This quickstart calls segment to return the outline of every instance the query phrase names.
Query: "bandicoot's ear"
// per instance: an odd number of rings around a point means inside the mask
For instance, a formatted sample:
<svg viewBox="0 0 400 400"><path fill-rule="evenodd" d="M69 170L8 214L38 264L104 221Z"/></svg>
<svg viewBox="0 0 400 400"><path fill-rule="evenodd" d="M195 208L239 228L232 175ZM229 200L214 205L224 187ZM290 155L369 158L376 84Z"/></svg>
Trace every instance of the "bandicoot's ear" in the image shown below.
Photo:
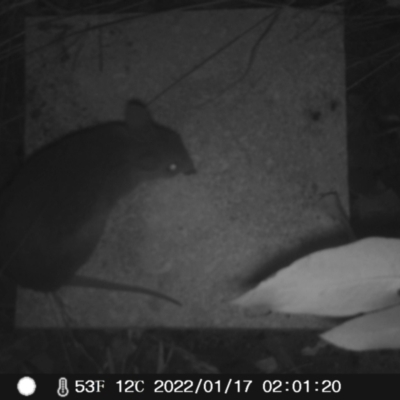
<svg viewBox="0 0 400 400"><path fill-rule="evenodd" d="M148 110L144 104L136 100L131 100L127 102L125 109L125 120L128 126L133 130L141 132L147 129L154 124L154 122Z"/></svg>

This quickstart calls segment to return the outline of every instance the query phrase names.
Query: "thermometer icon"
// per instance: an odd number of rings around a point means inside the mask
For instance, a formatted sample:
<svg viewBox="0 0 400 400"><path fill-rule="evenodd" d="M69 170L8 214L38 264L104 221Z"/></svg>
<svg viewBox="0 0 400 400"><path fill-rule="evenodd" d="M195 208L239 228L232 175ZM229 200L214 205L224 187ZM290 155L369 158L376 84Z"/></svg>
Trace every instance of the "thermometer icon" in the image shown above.
<svg viewBox="0 0 400 400"><path fill-rule="evenodd" d="M57 390L57 394L61 397L66 397L69 393L69 391L67 387L67 379L64 377L63 377L59 379L59 385Z"/></svg>

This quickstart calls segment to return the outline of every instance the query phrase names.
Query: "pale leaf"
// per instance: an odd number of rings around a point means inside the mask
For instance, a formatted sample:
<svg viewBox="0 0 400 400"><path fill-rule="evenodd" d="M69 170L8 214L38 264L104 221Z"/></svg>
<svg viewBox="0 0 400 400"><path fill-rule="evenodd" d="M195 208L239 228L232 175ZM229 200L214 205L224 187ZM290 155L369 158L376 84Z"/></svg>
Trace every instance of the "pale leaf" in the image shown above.
<svg viewBox="0 0 400 400"><path fill-rule="evenodd" d="M303 314L311 314L325 316L347 316L379 309L400 303L400 298L397 292L400 287L400 240L383 238L368 238L343 246L319 251L298 260L261 283L255 288L234 301L234 304L245 307L284 313Z"/></svg>
<svg viewBox="0 0 400 400"><path fill-rule="evenodd" d="M400 306L396 306L388 309L382 310L353 319L320 335L321 338L328 342L344 349L358 351L384 349L396 349L400 348Z"/></svg>

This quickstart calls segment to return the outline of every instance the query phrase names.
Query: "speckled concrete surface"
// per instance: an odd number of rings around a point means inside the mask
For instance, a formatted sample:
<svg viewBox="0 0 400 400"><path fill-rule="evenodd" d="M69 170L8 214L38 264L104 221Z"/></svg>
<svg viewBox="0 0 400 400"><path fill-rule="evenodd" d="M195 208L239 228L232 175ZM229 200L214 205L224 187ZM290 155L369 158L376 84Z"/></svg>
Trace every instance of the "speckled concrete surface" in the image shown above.
<svg viewBox="0 0 400 400"><path fill-rule="evenodd" d="M179 299L185 306L181 308L145 296L68 287L60 291L74 325L84 327L106 326L231 327L313 327L325 325L324 321L308 317L268 316L246 315L228 303L242 292L250 277L272 268L271 259L311 240L337 230L337 223L318 200L322 193L336 190L347 209L346 142L343 49L340 23L332 16L287 10L281 13L267 34L263 35L271 19L265 19L252 31L224 50L218 51L235 37L267 16L267 11L219 11L163 14L109 25L67 37L57 45L31 55L27 63L27 79L29 107L26 145L28 152L72 130L102 121L122 118L124 103L128 98L137 98L149 104L155 119L180 132L194 161L199 174L144 184L124 199L114 211L101 242L89 263L82 268L81 274L157 289ZM17 320L18 326L60 326L59 308L48 296L21 290L19 294ZM49 30L37 30L33 23L29 29L27 48L52 39L63 27L54 23ZM63 22L71 33L110 19L73 18ZM151 100L169 87L155 102Z"/></svg>

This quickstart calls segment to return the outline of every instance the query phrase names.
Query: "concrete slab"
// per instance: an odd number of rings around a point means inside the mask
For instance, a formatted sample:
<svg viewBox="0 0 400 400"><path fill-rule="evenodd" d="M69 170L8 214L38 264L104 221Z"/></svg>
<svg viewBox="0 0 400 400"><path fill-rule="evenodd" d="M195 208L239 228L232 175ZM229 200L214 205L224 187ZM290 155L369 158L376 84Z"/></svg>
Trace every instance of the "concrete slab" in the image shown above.
<svg viewBox="0 0 400 400"><path fill-rule="evenodd" d="M79 327L163 326L168 327L314 327L326 325L325 321L311 317L265 316L246 315L228 303L245 290L251 280L272 270L274 259L338 229L337 222L318 200L323 192L336 191L347 209L345 96L342 26L333 16L287 9L276 14L271 10L176 12L115 22L116 16L79 17L55 21L34 19L27 22L27 69L28 105L26 146L28 153L72 130L100 122L122 118L125 100L136 97L149 104L155 119L181 133L199 174L144 184L124 199L113 212L99 246L80 274L157 289L180 300L185 306L180 308L146 296L82 288L65 288L59 291L72 325ZM20 289L18 298L17 325L23 327L52 327L61 325L59 305L43 294ZM62 38L36 52L36 46Z"/></svg>

